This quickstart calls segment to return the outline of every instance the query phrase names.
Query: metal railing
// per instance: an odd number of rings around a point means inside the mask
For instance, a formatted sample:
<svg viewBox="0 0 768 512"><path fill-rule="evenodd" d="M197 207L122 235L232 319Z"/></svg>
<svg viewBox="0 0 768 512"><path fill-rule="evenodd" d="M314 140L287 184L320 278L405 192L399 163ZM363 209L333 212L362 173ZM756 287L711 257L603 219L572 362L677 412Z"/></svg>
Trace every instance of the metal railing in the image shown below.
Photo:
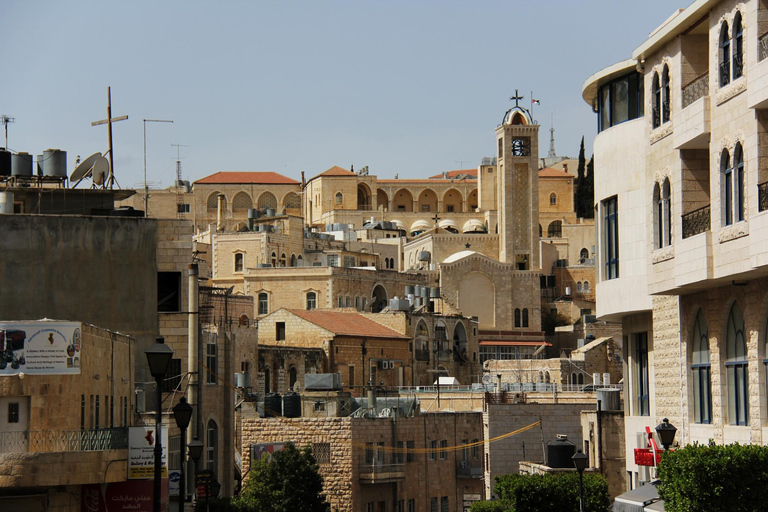
<svg viewBox="0 0 768 512"><path fill-rule="evenodd" d="M396 463L374 462L372 463L368 462L359 464L359 473L362 475L380 475L384 477L393 473L405 473L405 464L401 463Z"/></svg>
<svg viewBox="0 0 768 512"><path fill-rule="evenodd" d="M623 384L619 383L594 385L596 384L575 384L541 383L528 382L524 383L518 383L502 382L502 393L526 393L543 392L548 393L559 392L593 392L599 389L623 389ZM440 393L485 393L498 394L496 391L496 383L487 384L477 383L469 386L463 385L440 385ZM403 386L390 388L401 393L436 393L438 386L434 385L427 386Z"/></svg>
<svg viewBox="0 0 768 512"><path fill-rule="evenodd" d="M720 86L722 87L730 83L730 62L724 62L719 65L719 72Z"/></svg>
<svg viewBox="0 0 768 512"><path fill-rule="evenodd" d="M458 461L456 469L456 474L458 477L473 478L479 478L483 476L483 469L482 465L478 462L474 461Z"/></svg>
<svg viewBox="0 0 768 512"><path fill-rule="evenodd" d="M759 43L758 48L759 49L758 56L758 61L761 61L768 57L768 33L762 35L758 40Z"/></svg>
<svg viewBox="0 0 768 512"><path fill-rule="evenodd" d="M709 74L705 73L697 78L682 89L682 108L685 108L697 100L709 94Z"/></svg>
<svg viewBox="0 0 768 512"><path fill-rule="evenodd" d="M0 453L51 452L98 451L103 450L128 449L128 428L114 428L112 429L73 430L61 431L53 430L0 432Z"/></svg>
<svg viewBox="0 0 768 512"><path fill-rule="evenodd" d="M733 79L740 78L743 74L743 54L733 54Z"/></svg>
<svg viewBox="0 0 768 512"><path fill-rule="evenodd" d="M654 129L659 127L661 124L661 110L659 106L658 105L653 107L652 112L652 122L653 122L652 126Z"/></svg>
<svg viewBox="0 0 768 512"><path fill-rule="evenodd" d="M682 216L682 235L683 239L702 233L710 229L710 204L688 213L683 215Z"/></svg>

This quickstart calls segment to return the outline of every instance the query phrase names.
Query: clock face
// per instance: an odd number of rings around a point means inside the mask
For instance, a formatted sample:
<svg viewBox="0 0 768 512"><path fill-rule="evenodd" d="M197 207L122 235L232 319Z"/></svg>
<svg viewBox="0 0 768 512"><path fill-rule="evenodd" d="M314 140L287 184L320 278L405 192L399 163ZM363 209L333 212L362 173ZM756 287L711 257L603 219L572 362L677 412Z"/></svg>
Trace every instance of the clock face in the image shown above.
<svg viewBox="0 0 768 512"><path fill-rule="evenodd" d="M530 155L530 139L527 137L519 137L521 138L516 138L511 141L511 152L512 156L517 157L524 157Z"/></svg>

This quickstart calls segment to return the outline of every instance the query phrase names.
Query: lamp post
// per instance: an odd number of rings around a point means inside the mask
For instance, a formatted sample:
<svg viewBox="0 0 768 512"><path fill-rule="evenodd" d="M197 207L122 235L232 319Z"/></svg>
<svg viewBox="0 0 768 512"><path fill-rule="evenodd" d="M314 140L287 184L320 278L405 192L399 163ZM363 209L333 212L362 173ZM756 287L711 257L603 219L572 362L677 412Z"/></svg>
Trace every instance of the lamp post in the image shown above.
<svg viewBox="0 0 768 512"><path fill-rule="evenodd" d="M147 169L146 132L146 122L171 123L174 121L170 120L144 119L143 118L144 136L144 198L145 216L149 217L148 212L148 201L149 193L148 195L147 174Z"/></svg>
<svg viewBox="0 0 768 512"><path fill-rule="evenodd" d="M668 419L664 418L661 424L657 425L655 429L661 442L663 446L665 451L668 451L671 445L673 444L677 429L671 424L670 424Z"/></svg>
<svg viewBox="0 0 768 512"><path fill-rule="evenodd" d="M179 512L183 512L186 499L186 482L185 478L186 452L186 431L189 425L193 410L192 406L188 404L185 397L181 397L179 403L173 407L173 412L176 423L181 432L180 440L181 446L180 445L181 458L180 493Z"/></svg>
<svg viewBox="0 0 768 512"><path fill-rule="evenodd" d="M579 450L572 458L575 467L579 475L579 508L580 512L584 512L583 480L583 473L587 465L588 457Z"/></svg>
<svg viewBox="0 0 768 512"><path fill-rule="evenodd" d="M173 356L173 351L169 346L165 344L163 336L158 336L154 345L145 351L150 371L156 382L156 426L155 431L156 437L154 451L154 487L153 492L154 504L153 508L154 512L161 512L161 488L162 466L162 443L161 439L162 417L162 392L161 388L162 382L166 374L171 360Z"/></svg>
<svg viewBox="0 0 768 512"><path fill-rule="evenodd" d="M190 457L194 463L194 474L195 476L194 481L197 486L197 475L199 462L204 446L202 442L198 437L194 437L194 439L189 443L188 448Z"/></svg>

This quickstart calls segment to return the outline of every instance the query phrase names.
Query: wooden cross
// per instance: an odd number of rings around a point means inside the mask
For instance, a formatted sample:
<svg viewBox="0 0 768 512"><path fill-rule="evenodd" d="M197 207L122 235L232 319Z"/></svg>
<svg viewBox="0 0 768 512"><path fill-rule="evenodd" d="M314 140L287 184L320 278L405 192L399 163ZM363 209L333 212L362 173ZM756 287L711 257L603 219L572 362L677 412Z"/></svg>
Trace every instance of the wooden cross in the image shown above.
<svg viewBox="0 0 768 512"><path fill-rule="evenodd" d="M519 96L518 89L516 89L515 94L515 96L511 97L510 96L510 100L514 100L516 103L516 107L520 106L519 105L519 100L521 100L525 97L520 95Z"/></svg>
<svg viewBox="0 0 768 512"><path fill-rule="evenodd" d="M127 115L116 117L113 118L111 114L111 87L108 87L108 95L107 118L102 120L91 122L92 126L96 126L106 124L108 125L109 160L110 164L109 177L105 184L105 188L108 184L110 190L113 186L114 182L114 168L113 164L114 160L113 154L112 133L112 123L128 119Z"/></svg>

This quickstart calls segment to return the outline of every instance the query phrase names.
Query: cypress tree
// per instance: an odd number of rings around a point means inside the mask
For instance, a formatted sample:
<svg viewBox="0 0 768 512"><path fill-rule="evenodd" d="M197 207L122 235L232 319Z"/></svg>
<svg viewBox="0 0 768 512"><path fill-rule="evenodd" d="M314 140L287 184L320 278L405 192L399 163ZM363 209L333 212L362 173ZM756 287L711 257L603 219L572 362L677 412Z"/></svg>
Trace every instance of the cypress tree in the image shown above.
<svg viewBox="0 0 768 512"><path fill-rule="evenodd" d="M586 202L584 199L585 167L586 162L585 160L584 137L582 137L581 142L578 160L577 177L575 181L574 210L578 217L585 217L584 206Z"/></svg>
<svg viewBox="0 0 768 512"><path fill-rule="evenodd" d="M591 219L594 218L594 154L588 163L584 179L584 184L582 188L584 213L583 217Z"/></svg>

